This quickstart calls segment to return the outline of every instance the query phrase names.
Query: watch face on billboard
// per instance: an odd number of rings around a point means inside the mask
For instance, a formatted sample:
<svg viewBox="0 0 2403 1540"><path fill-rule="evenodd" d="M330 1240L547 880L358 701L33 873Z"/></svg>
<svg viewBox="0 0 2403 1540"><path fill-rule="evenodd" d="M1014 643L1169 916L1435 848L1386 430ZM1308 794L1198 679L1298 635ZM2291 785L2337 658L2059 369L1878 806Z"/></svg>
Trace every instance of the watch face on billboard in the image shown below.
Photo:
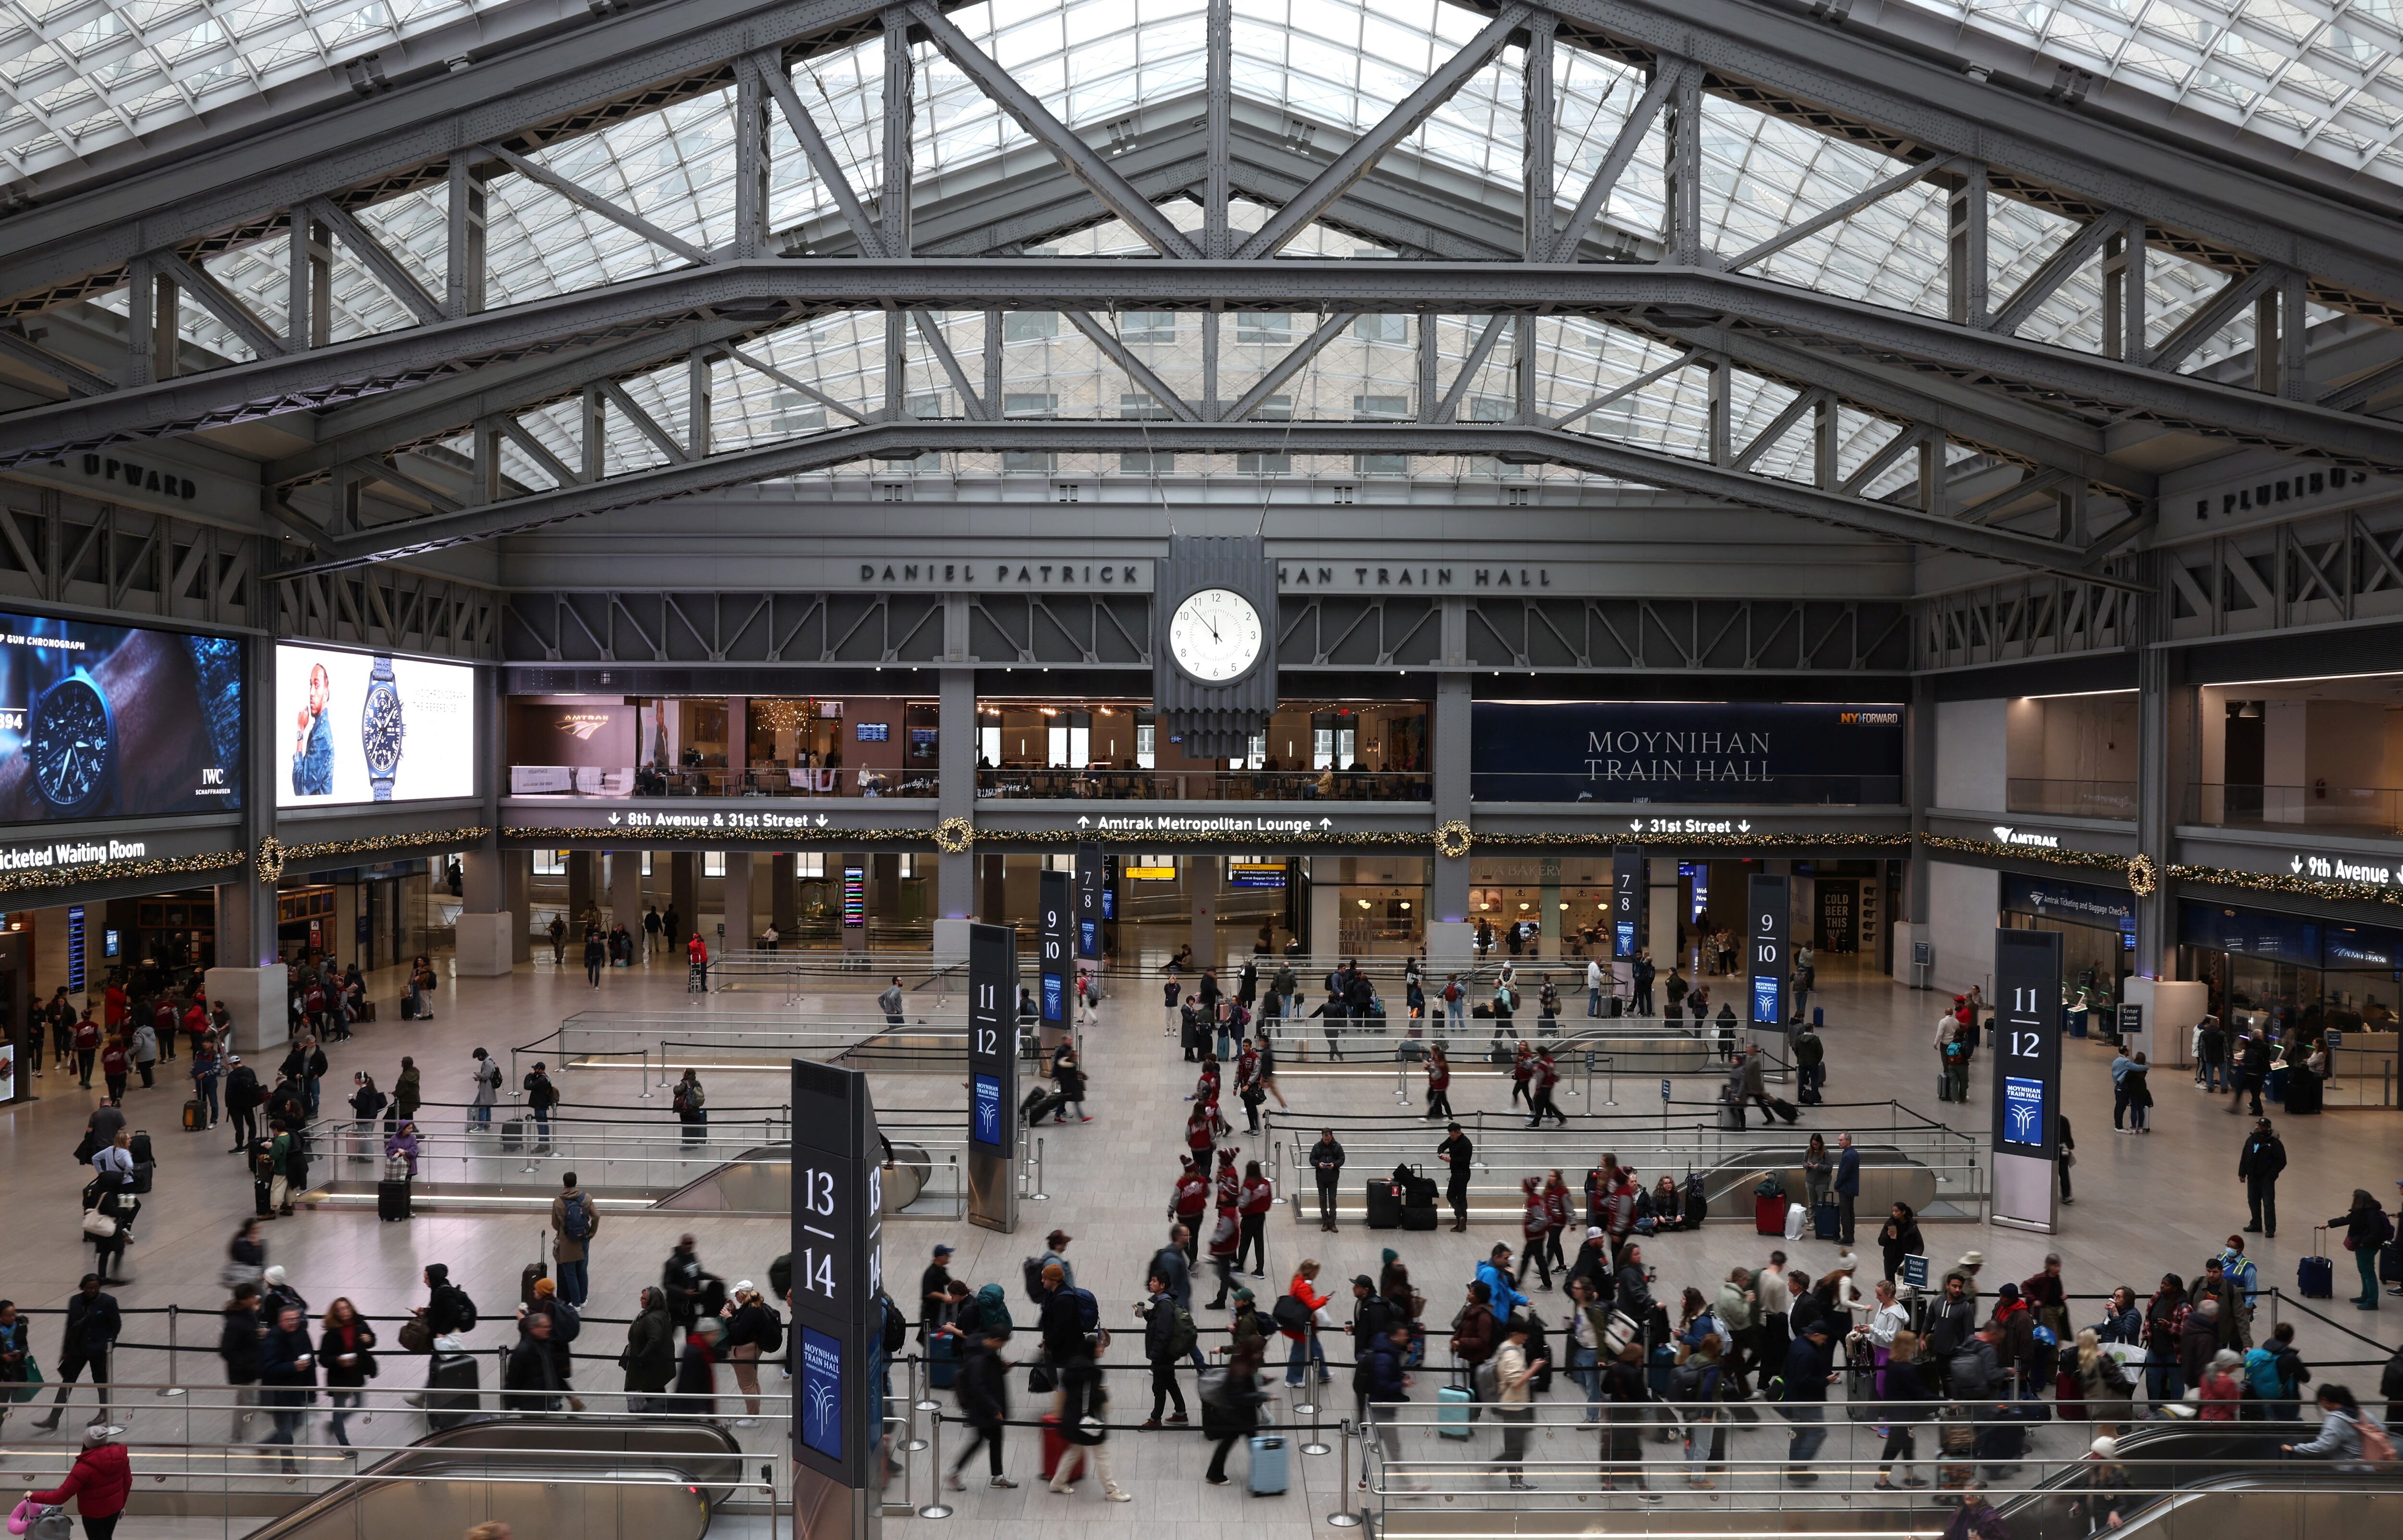
<svg viewBox="0 0 2403 1540"><path fill-rule="evenodd" d="M0 824L233 811L242 806L241 643L229 639L0 613Z"/></svg>
<svg viewBox="0 0 2403 1540"><path fill-rule="evenodd" d="M476 757L473 667L281 643L276 651L276 723L285 771L277 784L279 807L472 798Z"/></svg>

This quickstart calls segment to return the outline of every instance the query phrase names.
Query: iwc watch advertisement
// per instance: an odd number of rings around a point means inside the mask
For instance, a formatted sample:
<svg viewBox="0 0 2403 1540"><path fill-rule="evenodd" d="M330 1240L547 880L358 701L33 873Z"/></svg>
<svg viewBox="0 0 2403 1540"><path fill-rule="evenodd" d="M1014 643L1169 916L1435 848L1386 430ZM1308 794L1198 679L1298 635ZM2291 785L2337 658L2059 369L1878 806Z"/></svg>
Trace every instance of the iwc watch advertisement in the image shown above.
<svg viewBox="0 0 2403 1540"><path fill-rule="evenodd" d="M239 810L242 798L240 645L237 641L52 618L0 614L0 825Z"/></svg>
<svg viewBox="0 0 2403 1540"><path fill-rule="evenodd" d="M277 787L280 807L439 799L473 797L476 756L473 667L281 643L276 649L277 717L284 725L290 773Z"/></svg>

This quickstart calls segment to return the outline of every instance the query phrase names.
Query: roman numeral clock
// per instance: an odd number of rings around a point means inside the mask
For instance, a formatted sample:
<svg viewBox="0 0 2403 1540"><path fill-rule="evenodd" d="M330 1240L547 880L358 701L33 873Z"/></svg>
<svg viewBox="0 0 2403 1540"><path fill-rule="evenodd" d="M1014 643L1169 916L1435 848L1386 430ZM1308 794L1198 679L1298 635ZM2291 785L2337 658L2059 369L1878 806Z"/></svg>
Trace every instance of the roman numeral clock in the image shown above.
<svg viewBox="0 0 2403 1540"><path fill-rule="evenodd" d="M1160 728L1189 758L1235 758L1248 755L1254 736L1265 733L1277 701L1275 575L1260 536L1170 535L1168 554L1155 572L1153 645L1157 720Z"/></svg>

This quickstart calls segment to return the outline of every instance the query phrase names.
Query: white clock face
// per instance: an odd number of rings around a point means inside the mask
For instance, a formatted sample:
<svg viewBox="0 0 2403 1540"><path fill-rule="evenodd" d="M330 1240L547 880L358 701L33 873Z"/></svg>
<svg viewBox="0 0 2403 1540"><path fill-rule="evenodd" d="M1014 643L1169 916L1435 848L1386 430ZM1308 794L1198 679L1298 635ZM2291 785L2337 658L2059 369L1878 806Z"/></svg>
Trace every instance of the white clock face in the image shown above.
<svg viewBox="0 0 2403 1540"><path fill-rule="evenodd" d="M1258 659L1264 643L1264 628L1259 612L1246 598L1228 589L1213 588L1193 592L1179 604L1171 618L1168 640L1173 660L1191 677L1205 684L1226 683L1245 674Z"/></svg>

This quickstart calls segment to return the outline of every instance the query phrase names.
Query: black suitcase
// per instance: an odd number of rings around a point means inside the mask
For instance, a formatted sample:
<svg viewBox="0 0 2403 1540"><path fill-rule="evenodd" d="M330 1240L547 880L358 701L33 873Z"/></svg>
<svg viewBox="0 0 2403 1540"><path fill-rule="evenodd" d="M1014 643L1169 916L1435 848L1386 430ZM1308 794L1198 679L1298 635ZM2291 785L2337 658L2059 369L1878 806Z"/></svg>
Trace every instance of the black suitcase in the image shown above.
<svg viewBox="0 0 2403 1540"><path fill-rule="evenodd" d="M153 1163L155 1158L151 1137L146 1131L137 1131L129 1139L129 1155L137 1167Z"/></svg>
<svg viewBox="0 0 2403 1540"><path fill-rule="evenodd" d="M461 1353L443 1353L433 1356L424 1403L429 1427L439 1430L457 1425L480 1409L479 1364L473 1355Z"/></svg>
<svg viewBox="0 0 2403 1540"><path fill-rule="evenodd" d="M151 1193L155 1173L155 1161L142 1160L135 1165L130 1190L138 1194Z"/></svg>
<svg viewBox="0 0 2403 1540"><path fill-rule="evenodd" d="M1400 1228L1402 1223L1402 1205L1392 1178L1382 1178L1367 1183L1367 1223L1369 1228L1389 1229Z"/></svg>
<svg viewBox="0 0 2403 1540"><path fill-rule="evenodd" d="M411 1217L410 1185L407 1179L384 1179L378 1183L378 1212L380 1220L386 1222L406 1221Z"/></svg>
<svg viewBox="0 0 2403 1540"><path fill-rule="evenodd" d="M1798 1122L1799 1111L1792 1104L1781 1099L1771 1098L1771 1106L1777 1117L1785 1123L1790 1125Z"/></svg>
<svg viewBox="0 0 2403 1540"><path fill-rule="evenodd" d="M501 1148L506 1152L522 1151L525 1146L525 1120L521 1118L507 1119L502 1125Z"/></svg>
<svg viewBox="0 0 2403 1540"><path fill-rule="evenodd" d="M1432 1231L1438 1228L1438 1216L1435 1204L1431 1200L1423 1204L1415 1202L1405 1203L1400 1212L1400 1228L1405 1230L1419 1231Z"/></svg>
<svg viewBox="0 0 2403 1540"><path fill-rule="evenodd" d="M525 1265L521 1274L521 1303L529 1307L534 1303L536 1284L548 1276L547 1264L539 1259Z"/></svg>
<svg viewBox="0 0 2403 1540"><path fill-rule="evenodd" d="M269 1218L272 1214L271 1179L255 1177L254 1184L255 1215L260 1218Z"/></svg>

